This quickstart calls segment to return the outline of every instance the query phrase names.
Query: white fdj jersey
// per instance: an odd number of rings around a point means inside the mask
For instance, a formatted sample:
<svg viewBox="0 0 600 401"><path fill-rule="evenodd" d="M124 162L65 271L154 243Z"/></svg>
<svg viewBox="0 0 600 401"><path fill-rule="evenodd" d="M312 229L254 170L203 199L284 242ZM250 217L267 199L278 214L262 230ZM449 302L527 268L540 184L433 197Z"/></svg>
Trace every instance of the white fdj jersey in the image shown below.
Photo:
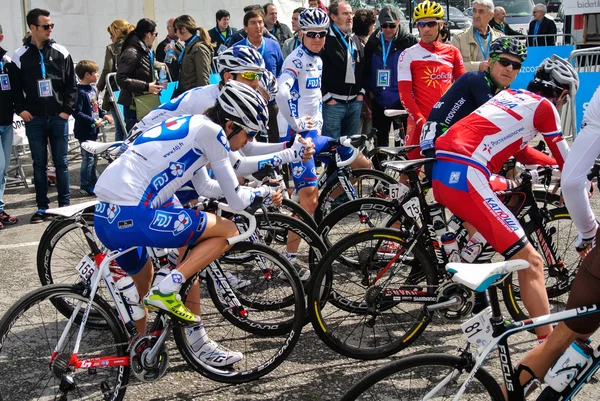
<svg viewBox="0 0 600 401"><path fill-rule="evenodd" d="M153 110L135 125L133 132L139 130L144 131L155 125L174 117L179 117L186 115L203 114L206 110L214 105L217 99L220 89L219 84L214 84L201 87L194 88L183 93L174 99L161 105Z"/></svg>
<svg viewBox="0 0 600 401"><path fill-rule="evenodd" d="M303 117L309 116L314 125L310 129L321 131L323 122L322 113L322 104L321 81L323 64L321 58L301 45L292 52L284 61L281 75L278 79L279 90L276 99L280 112L292 129L297 132L308 131L307 120Z"/></svg>
<svg viewBox="0 0 600 401"><path fill-rule="evenodd" d="M561 187L566 206L577 229L583 239L593 238L596 233L597 225L594 213L591 207L586 185L587 181L587 176L600 154L600 85L596 90L584 113L581 129L572 145L561 175Z"/></svg>
<svg viewBox="0 0 600 401"><path fill-rule="evenodd" d="M130 147L113 163L101 175L95 187L98 200L124 206L135 206L156 208L161 205L189 180L193 182L195 187L202 187L205 183L205 177L197 173L209 162L222 191L231 207L237 210L241 210L250 205L254 197L254 192L248 188L240 187L229 158L230 148L225 132L216 124L203 115L197 115L171 119L153 127L138 137Z"/></svg>

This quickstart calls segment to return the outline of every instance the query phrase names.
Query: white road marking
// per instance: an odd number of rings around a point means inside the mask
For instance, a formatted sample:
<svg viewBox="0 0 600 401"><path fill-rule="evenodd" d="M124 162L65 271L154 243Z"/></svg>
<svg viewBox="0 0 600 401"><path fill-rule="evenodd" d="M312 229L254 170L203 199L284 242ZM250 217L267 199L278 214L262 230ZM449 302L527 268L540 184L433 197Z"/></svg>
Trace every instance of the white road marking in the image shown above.
<svg viewBox="0 0 600 401"><path fill-rule="evenodd" d="M15 244L5 245L0 245L0 250L5 250L17 248L26 247L37 246L39 245L39 241L37 242L32 242Z"/></svg>

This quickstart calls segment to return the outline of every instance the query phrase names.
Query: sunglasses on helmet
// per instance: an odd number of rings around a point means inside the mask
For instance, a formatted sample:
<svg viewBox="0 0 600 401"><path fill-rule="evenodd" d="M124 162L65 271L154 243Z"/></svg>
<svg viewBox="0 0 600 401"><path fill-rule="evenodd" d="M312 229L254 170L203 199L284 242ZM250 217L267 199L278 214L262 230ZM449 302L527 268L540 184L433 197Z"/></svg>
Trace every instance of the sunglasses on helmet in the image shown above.
<svg viewBox="0 0 600 401"><path fill-rule="evenodd" d="M327 33L327 31L308 31L304 32L304 35L311 39L318 38L325 38Z"/></svg>
<svg viewBox="0 0 600 401"><path fill-rule="evenodd" d="M522 63L517 61L513 61L506 58L498 57L493 59L498 62L501 66L506 67L512 66L513 70L520 70L522 66Z"/></svg>
<svg viewBox="0 0 600 401"><path fill-rule="evenodd" d="M417 22L416 23L417 27L422 28L428 27L432 28L436 26L437 26L439 21L429 21L425 22L419 21Z"/></svg>
<svg viewBox="0 0 600 401"><path fill-rule="evenodd" d="M259 134L259 132L250 130L248 128L241 125L235 122L234 123L233 123L236 127L227 138L229 140L234 136L240 132L240 131L245 130L248 139L251 139L255 137Z"/></svg>

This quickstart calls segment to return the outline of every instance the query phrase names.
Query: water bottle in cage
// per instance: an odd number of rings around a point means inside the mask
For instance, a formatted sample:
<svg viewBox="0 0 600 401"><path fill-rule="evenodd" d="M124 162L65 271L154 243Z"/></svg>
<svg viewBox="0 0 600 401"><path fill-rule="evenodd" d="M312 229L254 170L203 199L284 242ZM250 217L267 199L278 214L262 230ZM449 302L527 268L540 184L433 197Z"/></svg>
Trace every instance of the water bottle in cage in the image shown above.
<svg viewBox="0 0 600 401"><path fill-rule="evenodd" d="M443 248L448 260L448 262L452 263L461 262L460 251L456 237L455 233L451 232L445 232L441 237L442 244Z"/></svg>
<svg viewBox="0 0 600 401"><path fill-rule="evenodd" d="M594 351L590 346L587 340L576 339L564 353L550 369L544 378L544 382L550 387L558 393L562 392L575 377L580 375L582 371L590 367L586 365Z"/></svg>
<svg viewBox="0 0 600 401"><path fill-rule="evenodd" d="M128 308L131 318L135 321L139 320L145 316L145 310L141 303L141 298L136 288L132 278L129 276L125 276L117 281L116 285L120 292L124 302Z"/></svg>

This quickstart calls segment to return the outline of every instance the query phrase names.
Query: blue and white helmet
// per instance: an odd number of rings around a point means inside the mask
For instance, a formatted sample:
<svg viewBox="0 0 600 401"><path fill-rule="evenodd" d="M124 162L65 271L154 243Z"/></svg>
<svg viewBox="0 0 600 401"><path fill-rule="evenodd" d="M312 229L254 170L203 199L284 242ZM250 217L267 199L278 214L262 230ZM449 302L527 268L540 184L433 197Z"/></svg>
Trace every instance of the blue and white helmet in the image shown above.
<svg viewBox="0 0 600 401"><path fill-rule="evenodd" d="M299 17L298 25L301 30L324 30L328 28L330 23L329 18L326 12L319 8L308 8L301 13Z"/></svg>
<svg viewBox="0 0 600 401"><path fill-rule="evenodd" d="M260 93L249 86L243 83L233 80L229 80L223 87L218 96L218 102L220 106L228 116L229 119L244 127L247 132L266 132L269 115L267 108L267 102Z"/></svg>
<svg viewBox="0 0 600 401"><path fill-rule="evenodd" d="M273 101L275 98L278 91L278 85L277 78L268 70L263 71L263 72L259 82L259 86L267 93L269 97L269 101Z"/></svg>
<svg viewBox="0 0 600 401"><path fill-rule="evenodd" d="M219 74L224 72L237 73L252 71L261 72L265 67L264 59L258 51L253 48L246 46L238 46L229 48L219 55L217 59L217 69Z"/></svg>

